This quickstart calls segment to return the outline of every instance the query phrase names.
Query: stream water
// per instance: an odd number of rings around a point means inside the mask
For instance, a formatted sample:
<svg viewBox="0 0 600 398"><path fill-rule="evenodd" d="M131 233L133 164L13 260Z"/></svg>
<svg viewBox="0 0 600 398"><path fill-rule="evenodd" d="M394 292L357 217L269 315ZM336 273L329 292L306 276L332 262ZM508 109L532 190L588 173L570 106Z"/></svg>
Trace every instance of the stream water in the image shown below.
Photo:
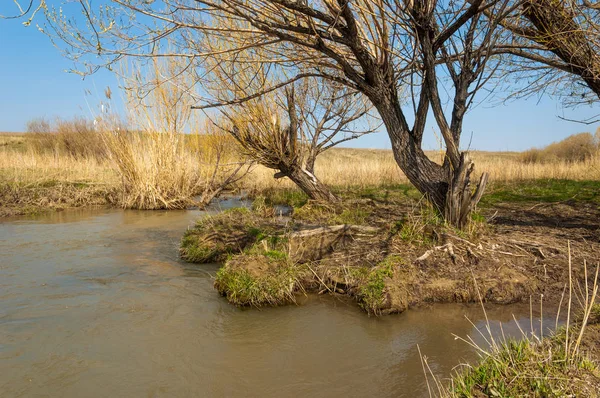
<svg viewBox="0 0 600 398"><path fill-rule="evenodd" d="M333 396L428 397L417 345L427 358L434 374L446 378L457 363L476 359L476 351L453 337L452 333L483 341L465 316L481 329L485 324L480 306L440 305L381 318L368 317L349 300L325 296L309 296L302 299L300 305L265 309L240 309L228 304L212 287L212 277L219 266L186 264L178 260L178 243L184 229L205 213L199 211L163 212L108 210L59 212L31 218L14 218L0 223L0 397L280 397L295 396L318 397ZM519 335L511 314L529 328L529 306L489 307L489 319L502 322L505 334Z"/></svg>

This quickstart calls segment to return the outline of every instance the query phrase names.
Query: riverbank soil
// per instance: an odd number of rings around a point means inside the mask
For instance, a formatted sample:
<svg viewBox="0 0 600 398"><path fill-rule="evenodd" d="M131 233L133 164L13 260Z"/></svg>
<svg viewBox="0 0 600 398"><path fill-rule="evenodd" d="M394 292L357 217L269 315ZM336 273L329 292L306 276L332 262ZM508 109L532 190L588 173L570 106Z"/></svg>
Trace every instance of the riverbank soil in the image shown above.
<svg viewBox="0 0 600 398"><path fill-rule="evenodd" d="M72 183L53 181L47 181L25 185L0 181L0 218L24 215L31 215L51 211L59 211L71 208L94 207L116 207L118 193L115 188L104 184L97 184L85 182Z"/></svg>
<svg viewBox="0 0 600 398"><path fill-rule="evenodd" d="M544 192L546 201L535 200L536 196L508 198L505 191L492 191L467 231L458 231L445 225L435 212L406 187L346 192L343 203L336 206L307 202L294 208L292 217L278 217L265 210L264 198L257 209L221 213L201 222L186 233L181 246L182 257L189 261L204 262L225 261L215 280L216 289L234 304L260 306L294 302L295 294L308 292L351 295L367 313L379 315L402 312L413 306L439 302L486 302L506 304L537 299L543 294L545 303L559 301L569 274L569 257L576 280L582 280L584 260L593 265L600 259L600 208L596 194L565 199L563 192ZM211 252L207 258L189 254Z"/></svg>

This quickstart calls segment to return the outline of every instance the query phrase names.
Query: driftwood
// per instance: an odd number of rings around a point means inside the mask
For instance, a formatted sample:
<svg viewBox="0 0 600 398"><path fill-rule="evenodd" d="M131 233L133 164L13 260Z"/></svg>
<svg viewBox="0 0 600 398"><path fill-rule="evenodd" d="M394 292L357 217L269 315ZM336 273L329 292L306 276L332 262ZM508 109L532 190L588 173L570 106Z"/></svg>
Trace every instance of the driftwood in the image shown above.
<svg viewBox="0 0 600 398"><path fill-rule="evenodd" d="M333 226L314 228L293 232L288 236L290 257L300 263L318 260L332 251L335 245L349 238L357 238L363 236L372 236L378 233L380 229L375 227L352 225L337 225Z"/></svg>
<svg viewBox="0 0 600 398"><path fill-rule="evenodd" d="M442 251L448 253L453 263L456 264L457 255L454 252L454 247L452 243L447 243L447 244L440 246L436 246L429 250L428 250L422 255L415 260L415 262L422 262L426 260L432 254L437 251Z"/></svg>

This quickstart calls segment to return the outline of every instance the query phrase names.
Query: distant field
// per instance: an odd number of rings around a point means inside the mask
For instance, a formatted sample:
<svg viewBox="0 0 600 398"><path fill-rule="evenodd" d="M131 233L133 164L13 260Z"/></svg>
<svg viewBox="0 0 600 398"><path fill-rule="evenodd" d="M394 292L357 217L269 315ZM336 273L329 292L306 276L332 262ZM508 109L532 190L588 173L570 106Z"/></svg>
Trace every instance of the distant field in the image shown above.
<svg viewBox="0 0 600 398"><path fill-rule="evenodd" d="M381 186L409 182L396 164L391 150L375 149L333 148L317 159L316 168L316 174L327 185L341 187L352 187ZM496 152L474 151L470 153L475 162L477 174L485 171L489 173L491 182L505 182L544 179L589 180L600 180L600 156L596 156L586 161L575 162L529 163L521 161L521 152ZM287 180L273 180L274 171L258 166L253 173L246 181L247 187L257 191L270 188L293 188L293 184ZM427 155L434 161L439 162L443 161L441 153L434 151L427 151Z"/></svg>
<svg viewBox="0 0 600 398"><path fill-rule="evenodd" d="M114 165L108 160L73 158L60 153L36 150L27 133L0 133L0 178L30 183L32 178L37 181L46 179L76 181L84 180L99 183L115 183ZM409 182L396 164L391 149L332 148L317 159L316 174L326 184L339 187L389 185ZM543 179L593 180L600 180L600 156L597 155L585 161L575 162L526 163L522 161L520 152L501 152L471 151L471 156L475 161L477 174L483 171L489 172L491 180L504 182ZM243 182L243 188L252 191L260 191L265 189L292 188L293 184L287 179L274 180L274 171L257 165ZM443 154L438 151L427 151L426 154L434 161L443 162Z"/></svg>

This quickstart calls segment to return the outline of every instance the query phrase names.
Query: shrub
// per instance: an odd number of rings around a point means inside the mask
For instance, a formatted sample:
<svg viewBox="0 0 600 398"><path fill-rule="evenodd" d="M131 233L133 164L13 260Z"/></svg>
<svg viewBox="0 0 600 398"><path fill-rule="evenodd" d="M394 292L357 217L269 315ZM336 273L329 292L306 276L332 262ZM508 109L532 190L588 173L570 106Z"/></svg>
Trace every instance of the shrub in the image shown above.
<svg viewBox="0 0 600 398"><path fill-rule="evenodd" d="M31 134L33 148L38 151L44 153L55 153L59 155L67 155L76 158L93 158L97 160L105 160L108 156L108 151L101 134L95 128L92 122L82 117L76 117L71 120L67 120L58 118L52 122L42 118L32 120L27 123L27 132Z"/></svg>
<svg viewBox="0 0 600 398"><path fill-rule="evenodd" d="M569 162L578 162L587 160L593 157L600 149L599 140L600 142L600 128L594 137L591 133L581 133L570 136L561 141L553 143L542 149L538 149L534 148L524 152L521 155L521 161L525 163L539 163L560 161Z"/></svg>

